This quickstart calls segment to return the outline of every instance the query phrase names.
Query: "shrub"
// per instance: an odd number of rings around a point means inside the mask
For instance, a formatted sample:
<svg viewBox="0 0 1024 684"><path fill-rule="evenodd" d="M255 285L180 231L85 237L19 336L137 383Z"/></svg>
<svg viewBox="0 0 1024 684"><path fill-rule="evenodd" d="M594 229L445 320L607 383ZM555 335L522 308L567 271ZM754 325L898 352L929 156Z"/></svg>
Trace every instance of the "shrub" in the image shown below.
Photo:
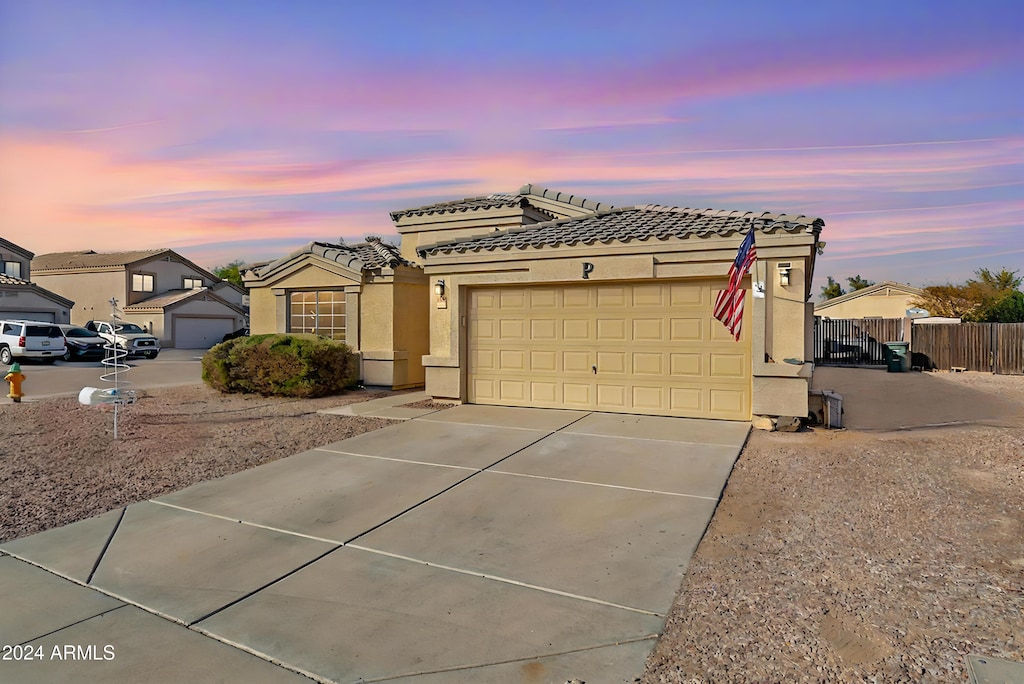
<svg viewBox="0 0 1024 684"><path fill-rule="evenodd" d="M228 393L256 393L265 396L279 396L313 398L341 392L358 381L358 364L356 356L346 344L310 335L272 334L237 338L213 346L202 358L202 379L212 388Z"/></svg>

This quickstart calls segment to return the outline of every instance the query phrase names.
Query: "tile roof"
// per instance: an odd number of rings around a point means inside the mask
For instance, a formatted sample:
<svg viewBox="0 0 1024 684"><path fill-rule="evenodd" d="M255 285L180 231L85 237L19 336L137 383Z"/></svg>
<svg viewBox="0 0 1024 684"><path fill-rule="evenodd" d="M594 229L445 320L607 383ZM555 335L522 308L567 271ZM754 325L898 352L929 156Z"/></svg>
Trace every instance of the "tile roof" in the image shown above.
<svg viewBox="0 0 1024 684"><path fill-rule="evenodd" d="M396 222L405 217L464 212L507 207L533 208L553 217L555 216L530 202L530 197L544 198L595 211L613 208L612 205L592 201L567 193L551 190L530 184L526 184L516 193L494 193L487 195L467 198L459 200L443 202L391 212L391 219Z"/></svg>
<svg viewBox="0 0 1024 684"><path fill-rule="evenodd" d="M401 256L397 247L383 242L379 237L368 236L365 242L350 245L314 241L291 253L254 270L257 275L261 277L270 273L296 258L307 254L311 254L327 260L334 261L356 270L373 269L412 264Z"/></svg>
<svg viewBox="0 0 1024 684"><path fill-rule="evenodd" d="M186 299L200 292L206 291L208 288L198 288L194 289L180 289L170 290L146 299L124 307L125 312L134 309L143 309L162 308Z"/></svg>
<svg viewBox="0 0 1024 684"><path fill-rule="evenodd" d="M163 248L147 250L99 253L92 250L51 253L37 256L31 262L32 271L122 266L155 256L172 250Z"/></svg>
<svg viewBox="0 0 1024 684"><path fill-rule="evenodd" d="M25 280L8 275L4 273L0 273L0 284L5 285L21 285L28 286L33 284Z"/></svg>
<svg viewBox="0 0 1024 684"><path fill-rule="evenodd" d="M209 288L202 288L170 290L122 308L124 312L136 312L154 309L162 309L189 299L195 296L205 295L214 300L240 313L244 313L243 309L232 303L221 298Z"/></svg>
<svg viewBox="0 0 1024 684"><path fill-rule="evenodd" d="M824 225L823 219L796 215L671 207L656 205L645 205L601 211L578 217L507 229L478 237L448 241L417 249L420 256L469 252L518 249L529 247L553 247L568 245L657 240L692 237L728 236L754 225L759 232L816 232Z"/></svg>

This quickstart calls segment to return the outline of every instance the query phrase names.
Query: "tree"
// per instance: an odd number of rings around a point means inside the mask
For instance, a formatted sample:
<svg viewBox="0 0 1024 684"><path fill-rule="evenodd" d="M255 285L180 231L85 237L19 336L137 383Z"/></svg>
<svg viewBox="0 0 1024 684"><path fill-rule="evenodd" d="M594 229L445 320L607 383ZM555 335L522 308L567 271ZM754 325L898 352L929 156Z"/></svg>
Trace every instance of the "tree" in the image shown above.
<svg viewBox="0 0 1024 684"><path fill-rule="evenodd" d="M926 287L924 296L916 300L914 304L926 309L934 316L958 317L970 322L1015 322L1019 314L1019 308L1024 295L1018 290L1024 278L1016 276L1017 272L1003 269L996 274L982 267L975 272L976 278L969 279L962 285L950 284Z"/></svg>
<svg viewBox="0 0 1024 684"><path fill-rule="evenodd" d="M242 287L244 287L243 281L241 273L241 268L247 263L243 260L239 259L231 262L225 265L215 267L212 271L217 277Z"/></svg>
<svg viewBox="0 0 1024 684"><path fill-rule="evenodd" d="M986 320L989 322L1008 323L1015 323L1024 322L1024 292L1014 291L1001 299L989 308L986 312Z"/></svg>
<svg viewBox="0 0 1024 684"><path fill-rule="evenodd" d="M875 282L863 279L859 274L853 277L848 277L847 279L851 292L867 288L875 284Z"/></svg>
<svg viewBox="0 0 1024 684"><path fill-rule="evenodd" d="M981 304L968 286L947 284L945 285L928 286L924 288L924 294L913 301L913 305L927 310L933 316L969 319L980 310Z"/></svg>
<svg viewBox="0 0 1024 684"><path fill-rule="evenodd" d="M1004 268L998 273L994 274L985 268L980 268L975 273L979 280L968 280L968 284L975 283L986 286L998 291L1012 292L1018 290L1024 281L1024 277L1017 277L1018 271L1009 271Z"/></svg>
<svg viewBox="0 0 1024 684"><path fill-rule="evenodd" d="M828 282L826 286L822 286L822 299L829 300L844 295L846 293L838 282L837 282L830 276L827 277Z"/></svg>

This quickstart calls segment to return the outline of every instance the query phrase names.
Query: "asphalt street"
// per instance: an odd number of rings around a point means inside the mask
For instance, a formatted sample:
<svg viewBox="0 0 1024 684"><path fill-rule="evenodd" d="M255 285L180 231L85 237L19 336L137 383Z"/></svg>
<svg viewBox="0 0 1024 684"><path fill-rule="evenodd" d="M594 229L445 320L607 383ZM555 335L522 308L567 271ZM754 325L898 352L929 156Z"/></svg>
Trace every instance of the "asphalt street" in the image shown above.
<svg viewBox="0 0 1024 684"><path fill-rule="evenodd" d="M101 362L58 361L51 365L30 361L20 364L25 378L23 385L24 401L58 396L77 395L83 387L110 387L114 385L99 379L105 370ZM205 350L163 349L156 359L132 358L127 361L130 368L120 372L119 383L130 382L129 388L138 389L195 384L201 382L201 358ZM7 396L8 388L5 383L0 398L0 402L10 402Z"/></svg>

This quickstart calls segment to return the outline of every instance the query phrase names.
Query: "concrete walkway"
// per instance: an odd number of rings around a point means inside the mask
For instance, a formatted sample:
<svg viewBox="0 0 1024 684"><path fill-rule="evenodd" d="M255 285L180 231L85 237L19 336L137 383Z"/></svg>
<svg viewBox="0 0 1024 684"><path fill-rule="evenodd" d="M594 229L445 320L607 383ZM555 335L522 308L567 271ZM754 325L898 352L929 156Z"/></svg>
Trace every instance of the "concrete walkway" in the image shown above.
<svg viewBox="0 0 1024 684"><path fill-rule="evenodd" d="M639 676L747 434L749 424L580 412L465 405L437 412L81 522L0 546L0 641L23 646L16 661L0 660L0 681L153 682L398 682L416 684L459 682L626 682Z"/></svg>

